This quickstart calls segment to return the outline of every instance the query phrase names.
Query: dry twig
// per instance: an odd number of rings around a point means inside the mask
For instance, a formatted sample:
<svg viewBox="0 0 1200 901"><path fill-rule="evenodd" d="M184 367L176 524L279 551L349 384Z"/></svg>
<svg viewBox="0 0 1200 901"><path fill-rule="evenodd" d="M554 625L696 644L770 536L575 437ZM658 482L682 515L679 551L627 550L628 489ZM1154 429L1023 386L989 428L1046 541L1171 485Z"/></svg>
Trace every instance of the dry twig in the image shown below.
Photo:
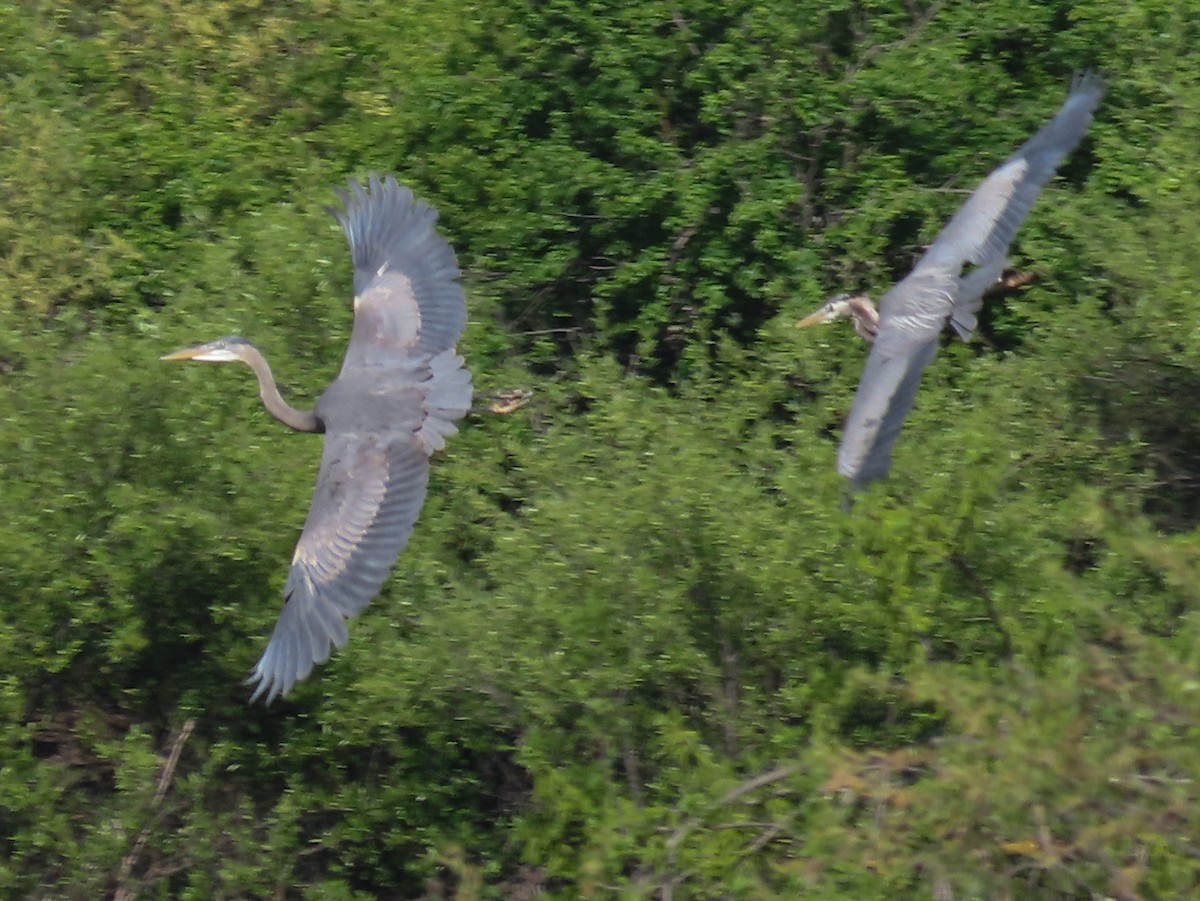
<svg viewBox="0 0 1200 901"><path fill-rule="evenodd" d="M151 815L140 831L131 849L123 859L117 880L117 887L113 896L114 901L131 901L136 895L135 889L130 885L132 873L140 861L151 830L160 817L160 805L173 780L182 749L195 727L195 720L190 718L184 723L172 741L169 754L160 772L155 794L151 803Z"/></svg>

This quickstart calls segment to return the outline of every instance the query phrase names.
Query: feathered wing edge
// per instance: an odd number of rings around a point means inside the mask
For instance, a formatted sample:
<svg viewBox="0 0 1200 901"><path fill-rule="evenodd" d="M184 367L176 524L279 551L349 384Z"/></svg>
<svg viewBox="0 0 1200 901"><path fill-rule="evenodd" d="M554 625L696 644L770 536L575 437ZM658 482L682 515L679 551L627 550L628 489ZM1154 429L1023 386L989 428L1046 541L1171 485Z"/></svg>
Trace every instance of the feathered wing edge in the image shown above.
<svg viewBox="0 0 1200 901"><path fill-rule="evenodd" d="M938 344L937 333L921 342L891 340L883 333L872 348L843 432L838 454L838 470L857 489L888 474L891 463L891 452L914 401L923 372L936 355Z"/></svg>
<svg viewBox="0 0 1200 901"><path fill-rule="evenodd" d="M312 506L299 541L285 590L286 600L266 649L247 682L257 685L250 702L265 696L267 702L286 694L348 639L347 621L360 613L379 592L399 554L407 545L425 498L429 474L428 455L411 433L366 440L354 435L328 435Z"/></svg>
<svg viewBox="0 0 1200 901"><path fill-rule="evenodd" d="M1003 263L1011 243L1042 191L1066 156L1076 148L1089 128L1095 110L1106 90L1104 83L1094 72L1088 71L1075 75L1071 91L1056 115L999 166L991 172L949 221L914 268L914 273L928 269L958 272L965 264L988 267Z"/></svg>
<svg viewBox="0 0 1200 901"><path fill-rule="evenodd" d="M465 294L460 281L461 273L454 250L436 228L438 212L389 175L385 180L372 172L367 188L351 178L348 189L334 189L345 208L329 208L347 236L355 268L354 291L360 297L382 270L400 274L409 281L418 307L420 322L416 351L433 356L455 345L465 329L467 317Z"/></svg>

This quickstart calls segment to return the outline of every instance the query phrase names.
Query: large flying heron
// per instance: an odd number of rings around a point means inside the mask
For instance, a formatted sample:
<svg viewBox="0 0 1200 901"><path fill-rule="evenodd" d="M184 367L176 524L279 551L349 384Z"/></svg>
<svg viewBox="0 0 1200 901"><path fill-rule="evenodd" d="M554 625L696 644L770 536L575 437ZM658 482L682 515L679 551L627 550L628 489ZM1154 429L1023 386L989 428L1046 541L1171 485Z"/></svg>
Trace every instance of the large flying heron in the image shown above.
<svg viewBox="0 0 1200 901"><path fill-rule="evenodd" d="M1075 75L1069 95L1057 115L986 178L951 219L913 269L881 299L879 313L865 294L839 294L797 325L808 326L853 316L857 333L873 345L841 440L837 470L857 488L888 473L891 451L916 394L922 372L936 354L940 332L948 322L964 342L972 336L984 291L1002 275L1008 248L1038 196L1066 155L1079 144L1106 89L1101 79L1092 72Z"/></svg>
<svg viewBox="0 0 1200 901"><path fill-rule="evenodd" d="M274 417L298 431L325 433L325 445L311 507L295 551L285 589L286 601L269 643L248 681L258 685L250 700L282 696L348 640L346 621L359 614L379 591L399 553L405 548L426 495L430 454L440 449L472 402L471 378L455 348L468 318L459 269L452 246L435 230L436 211L390 177L370 176L368 190L351 179L349 192L336 190L345 210L331 209L348 238L354 265L354 326L341 372L310 410L297 410L282 400L264 356L252 345L236 335L169 354L162 359L247 363L258 377L263 404Z"/></svg>

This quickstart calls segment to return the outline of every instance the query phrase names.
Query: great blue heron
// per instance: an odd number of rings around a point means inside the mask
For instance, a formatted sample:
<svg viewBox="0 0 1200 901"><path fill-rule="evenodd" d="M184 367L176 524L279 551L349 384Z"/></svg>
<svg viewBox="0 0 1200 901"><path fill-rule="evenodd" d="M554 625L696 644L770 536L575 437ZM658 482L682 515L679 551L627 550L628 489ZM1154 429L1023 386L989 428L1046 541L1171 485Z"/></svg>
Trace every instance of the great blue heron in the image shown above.
<svg viewBox="0 0 1200 901"><path fill-rule="evenodd" d="M264 356L252 345L236 335L169 354L162 359L247 363L257 374L263 406L278 420L298 431L325 433L325 445L311 507L295 551L285 589L286 601L266 650L247 682L258 683L252 701L265 694L267 703L288 691L348 640L346 621L359 614L379 591L399 553L405 548L426 495L430 454L440 448L472 403L471 378L455 348L468 318L454 249L435 229L436 211L394 180L371 175L368 190L352 179L349 191L336 190L345 210L331 209L348 238L354 265L354 326L341 372L310 410L297 410L282 400Z"/></svg>
<svg viewBox="0 0 1200 901"><path fill-rule="evenodd" d="M891 451L916 394L922 372L936 354L940 332L948 322L964 341L972 336L984 291L1002 275L1008 248L1043 187L1086 132L1106 86L1096 74L1089 72L1075 75L1069 95L1057 115L985 179L952 218L908 275L883 296L878 313L866 294L839 294L797 325L808 326L853 316L857 332L873 345L844 430L838 456L838 471L857 488L888 473Z"/></svg>

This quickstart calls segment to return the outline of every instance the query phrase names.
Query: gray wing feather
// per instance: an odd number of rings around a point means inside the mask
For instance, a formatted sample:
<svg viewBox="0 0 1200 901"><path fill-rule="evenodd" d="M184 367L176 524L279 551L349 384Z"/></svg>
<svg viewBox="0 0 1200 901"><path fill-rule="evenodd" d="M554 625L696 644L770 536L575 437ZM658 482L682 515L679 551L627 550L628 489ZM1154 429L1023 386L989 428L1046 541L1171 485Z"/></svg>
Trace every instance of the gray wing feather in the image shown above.
<svg viewBox="0 0 1200 901"><path fill-rule="evenodd" d="M428 480L428 454L412 433L370 435L328 434L313 502L295 553L285 592L287 599L269 643L249 681L258 684L251 701L265 695L268 702L284 694L347 641L346 620L358 615L379 591L399 553L405 548L423 504Z"/></svg>
<svg viewBox="0 0 1200 901"><path fill-rule="evenodd" d="M1093 114L1106 89L1101 79L1091 71L1075 75L1070 93L1057 114L1007 160L989 175L951 219L916 266L914 272L933 267L958 274L965 264L987 265L1005 257L1016 232L1027 216L1039 195L1067 154L1077 146L1091 123Z"/></svg>
<svg viewBox="0 0 1200 901"><path fill-rule="evenodd" d="M838 455L838 471L858 488L887 474L891 463L891 451L915 398L923 371L935 357L938 345L937 333L915 341L897 332L881 333L872 348L845 427Z"/></svg>
<svg viewBox="0 0 1200 901"><path fill-rule="evenodd" d="M348 238L355 268L356 324L345 365L376 364L370 349L378 345L383 354L402 346L418 356L431 356L454 346L464 331L467 317L464 292L459 280L461 273L452 246L436 231L437 212L390 176L384 181L374 174L369 177L369 190L351 179L348 191L337 190L345 210L330 209ZM361 329L364 302L377 314Z"/></svg>

